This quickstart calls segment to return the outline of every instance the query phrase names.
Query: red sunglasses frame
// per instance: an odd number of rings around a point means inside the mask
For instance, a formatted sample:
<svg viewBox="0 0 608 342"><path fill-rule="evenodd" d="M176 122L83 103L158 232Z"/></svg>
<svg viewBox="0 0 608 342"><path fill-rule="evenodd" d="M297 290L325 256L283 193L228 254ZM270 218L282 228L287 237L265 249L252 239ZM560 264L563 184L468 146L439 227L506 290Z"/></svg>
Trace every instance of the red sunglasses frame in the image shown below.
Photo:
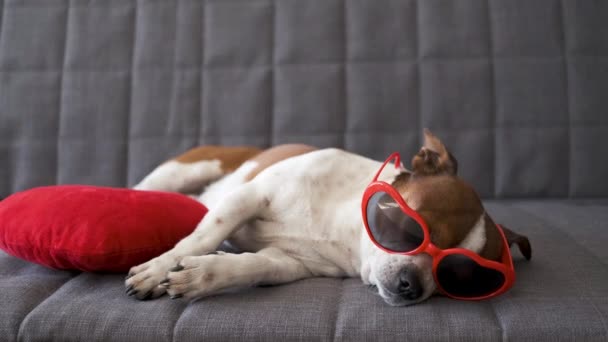
<svg viewBox="0 0 608 342"><path fill-rule="evenodd" d="M379 176L385 167L390 161L395 160L395 167L399 168L401 164L399 153L395 152L388 157L364 192L362 202L362 213L365 226L368 235L375 246L388 253L407 255L414 255L422 253L428 253L433 259L433 264L432 269L435 282L440 292L449 297L454 299L465 300L482 300L497 296L505 292L511 288L515 281L515 273L509 246L501 225L496 225L503 241L503 252L501 258L501 262L487 259L472 251L462 248L458 248L442 249L434 245L430 240L430 235L428 226L422 217L414 210L410 208L397 190L389 184L382 181L377 181ZM423 230L424 236L423 242L414 250L407 252L394 251L383 246L374 238L368 223L367 212L367 206L371 197L378 192L384 192L390 195L399 205L402 211L417 222ZM447 256L457 254L466 256L482 267L492 269L502 273L505 280L503 284L500 288L489 294L483 296L471 297L462 297L453 295L442 288L437 276L437 268L441 260Z"/></svg>

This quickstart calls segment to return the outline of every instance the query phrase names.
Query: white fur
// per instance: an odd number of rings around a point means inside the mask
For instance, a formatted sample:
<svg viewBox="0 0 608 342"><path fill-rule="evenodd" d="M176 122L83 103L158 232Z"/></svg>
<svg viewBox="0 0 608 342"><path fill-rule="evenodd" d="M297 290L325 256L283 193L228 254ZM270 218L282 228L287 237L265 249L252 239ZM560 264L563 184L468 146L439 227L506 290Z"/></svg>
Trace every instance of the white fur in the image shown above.
<svg viewBox="0 0 608 342"><path fill-rule="evenodd" d="M407 305L419 302L427 298L436 291L436 286L432 272L432 259L429 255L421 254L410 256L385 253L378 249L370 245L367 239L362 239L362 243L370 257L362 257L364 264L361 274L362 279L366 283L376 285L380 295L386 302L392 305ZM419 271L419 277L424 291L422 296L417 300L413 302L408 302L391 292L382 285L392 281L397 277L399 272L408 265L412 266ZM468 249L477 253L481 251L485 245L486 241L486 236L484 222L484 215L483 213L470 230L458 247Z"/></svg>
<svg viewBox="0 0 608 342"><path fill-rule="evenodd" d="M200 191L202 187L210 182L219 178L223 175L220 160L205 160L192 163L183 163L175 161L170 161L162 164L155 169L133 188L139 190L160 190L184 193L191 193L195 191Z"/></svg>
<svg viewBox="0 0 608 342"><path fill-rule="evenodd" d="M485 213L482 213L479 219L471 229L465 239L460 243L458 247L470 250L476 253L481 252L486 243L485 219Z"/></svg>
<svg viewBox="0 0 608 342"><path fill-rule="evenodd" d="M397 299L381 285L396 276L404 265L411 264L424 271L420 276L425 292L419 302L436 291L431 271L431 259L429 255L405 256L386 253L375 247L366 235L361 215L361 196L382 163L337 149L325 149L290 158L271 166L246 183L244 178L257 164L245 163L233 173L207 188L200 198L211 209L193 233L178 243L174 249L148 262L133 268L130 272L133 276L126 281L126 285L138 291L139 298L149 293L155 298L166 291L173 296L178 295L190 298L206 296L227 288L265 283L282 283L312 276L349 277L360 276L365 283L377 285L381 295L389 304L400 305L414 303ZM478 223L463 243L469 248L479 248L482 239ZM234 246L247 253L210 255L226 239ZM388 164L379 179L390 183L402 169ZM183 266L183 270L169 271L178 262Z"/></svg>
<svg viewBox="0 0 608 342"><path fill-rule="evenodd" d="M199 197L198 199L210 209L214 207L219 201L223 197L230 192L236 189L245 182L246 177L250 174L250 172L258 166L258 163L253 161L248 161L244 163L234 172L227 175L215 182L209 185Z"/></svg>

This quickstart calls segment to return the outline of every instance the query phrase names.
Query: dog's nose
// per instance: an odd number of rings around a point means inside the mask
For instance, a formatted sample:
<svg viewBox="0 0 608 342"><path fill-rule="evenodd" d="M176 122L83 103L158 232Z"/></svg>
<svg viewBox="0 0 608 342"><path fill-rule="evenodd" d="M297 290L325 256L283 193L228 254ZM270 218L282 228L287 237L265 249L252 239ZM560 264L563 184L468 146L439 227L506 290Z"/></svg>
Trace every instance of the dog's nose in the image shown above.
<svg viewBox="0 0 608 342"><path fill-rule="evenodd" d="M413 300L417 299L422 295L423 291L419 278L416 271L411 268L404 268L401 272L399 276L399 285L398 290L399 295L405 299L409 300Z"/></svg>

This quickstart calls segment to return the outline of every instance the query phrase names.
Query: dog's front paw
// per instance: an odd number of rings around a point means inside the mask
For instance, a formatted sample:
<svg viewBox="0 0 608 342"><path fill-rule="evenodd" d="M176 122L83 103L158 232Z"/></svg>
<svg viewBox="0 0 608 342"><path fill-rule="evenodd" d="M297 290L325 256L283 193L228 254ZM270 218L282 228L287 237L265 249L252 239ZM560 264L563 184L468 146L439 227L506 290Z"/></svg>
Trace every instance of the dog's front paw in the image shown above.
<svg viewBox="0 0 608 342"><path fill-rule="evenodd" d="M198 298L210 295L228 286L224 280L228 269L224 269L221 265L224 257L221 255L204 255L206 256L189 257L185 257L174 267L168 273L163 281L161 281L160 286L165 289L172 299L180 298L191 299ZM218 271L223 268L223 272Z"/></svg>
<svg viewBox="0 0 608 342"><path fill-rule="evenodd" d="M160 282L164 279L171 268L175 265L176 261L175 259L164 255L162 255L143 264L131 268L125 281L126 292L129 296L133 296L138 299L143 300L157 298L163 295L166 291L164 287L159 286Z"/></svg>

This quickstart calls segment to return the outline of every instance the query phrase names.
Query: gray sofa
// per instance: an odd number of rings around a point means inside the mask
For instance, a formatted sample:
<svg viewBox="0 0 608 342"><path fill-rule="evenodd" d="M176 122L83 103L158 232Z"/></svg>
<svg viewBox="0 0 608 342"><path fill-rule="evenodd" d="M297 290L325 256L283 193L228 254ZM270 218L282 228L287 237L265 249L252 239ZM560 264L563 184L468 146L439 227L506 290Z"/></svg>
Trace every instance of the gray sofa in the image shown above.
<svg viewBox="0 0 608 342"><path fill-rule="evenodd" d="M0 198L34 186L70 183L131 186L162 160L199 144L250 144L263 147L288 141L342 147L380 160L396 149L411 157L420 145L422 127L429 127L444 140L460 163L460 175L476 187L494 219L530 237L534 258L528 263L514 249L517 283L506 295L480 302L463 302L437 296L415 307L389 307L357 279L309 279L281 286L251 288L190 303L166 298L142 303L124 294L123 274L95 274L51 270L0 253L0 341L79 341L369 340L534 341L545 340L608 341L608 143L608 3L603 1L553 0L518 1L344 0L129 1L125 0L0 0Z"/></svg>

